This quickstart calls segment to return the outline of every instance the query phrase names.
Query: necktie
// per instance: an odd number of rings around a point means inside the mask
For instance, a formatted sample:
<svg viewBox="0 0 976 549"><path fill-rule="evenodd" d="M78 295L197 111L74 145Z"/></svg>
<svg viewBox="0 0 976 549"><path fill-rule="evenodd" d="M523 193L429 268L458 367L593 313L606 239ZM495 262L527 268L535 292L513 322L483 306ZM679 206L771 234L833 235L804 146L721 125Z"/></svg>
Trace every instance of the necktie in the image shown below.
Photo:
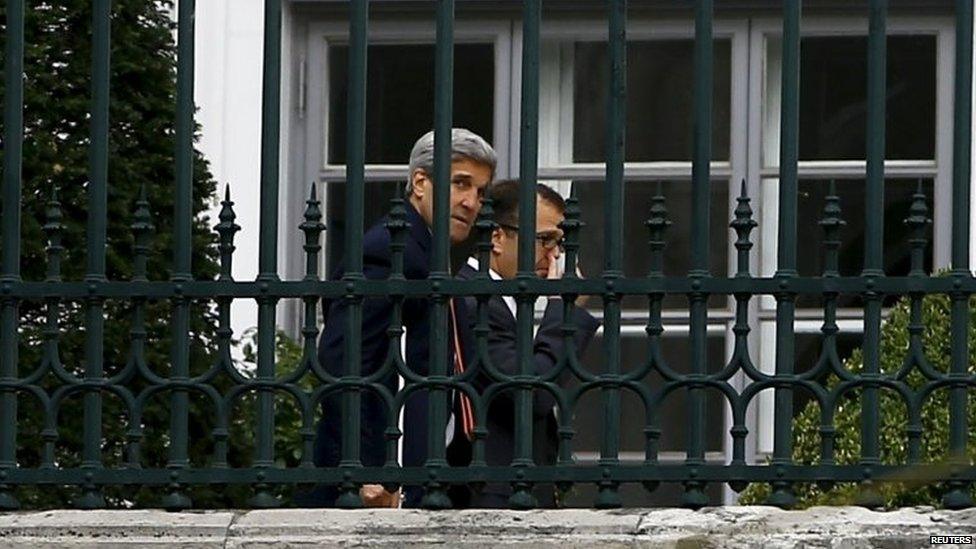
<svg viewBox="0 0 976 549"><path fill-rule="evenodd" d="M454 300L450 299L451 326L454 344L454 360L453 362L455 374L462 374L465 370L464 355L458 330L456 313ZM469 398L465 393L459 392L460 412L462 429L468 440L473 440L474 428L475 423L474 421L472 404Z"/></svg>

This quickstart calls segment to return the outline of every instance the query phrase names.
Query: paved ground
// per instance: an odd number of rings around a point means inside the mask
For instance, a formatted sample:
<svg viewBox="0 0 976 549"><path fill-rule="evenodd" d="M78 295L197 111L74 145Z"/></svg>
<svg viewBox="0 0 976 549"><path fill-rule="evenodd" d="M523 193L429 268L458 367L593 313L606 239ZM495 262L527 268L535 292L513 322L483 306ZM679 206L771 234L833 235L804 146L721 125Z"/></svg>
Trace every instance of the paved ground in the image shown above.
<svg viewBox="0 0 976 549"><path fill-rule="evenodd" d="M930 536L976 536L976 509L955 512L918 508L879 513L854 507L820 508L790 512L759 506L710 508L699 511L673 509L601 511L581 510L537 511L462 511L432 512L397 510L288 510L167 513L163 511L56 511L0 514L0 547L181 547L248 548L329 547L460 547L468 548L557 546L562 548L603 547L719 548L730 547L819 547L830 548L877 547L889 549L930 546ZM976 547L973 540L958 539L947 547Z"/></svg>

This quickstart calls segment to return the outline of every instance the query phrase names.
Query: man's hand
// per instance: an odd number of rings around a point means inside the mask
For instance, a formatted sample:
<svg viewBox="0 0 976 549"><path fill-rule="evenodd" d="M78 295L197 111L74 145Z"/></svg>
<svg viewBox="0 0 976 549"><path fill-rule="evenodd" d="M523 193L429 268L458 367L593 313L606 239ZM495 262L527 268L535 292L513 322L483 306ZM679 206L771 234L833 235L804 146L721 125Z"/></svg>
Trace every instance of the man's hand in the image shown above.
<svg viewBox="0 0 976 549"><path fill-rule="evenodd" d="M558 248L554 248L552 251L548 252L549 266L548 264L547 279L551 280L555 279L559 279L563 277L564 271L559 262L557 251ZM574 302L577 307L583 307L591 296L581 294L577 296ZM576 269L577 276L580 280L584 278L579 266L577 264Z"/></svg>
<svg viewBox="0 0 976 549"><path fill-rule="evenodd" d="M551 280L563 278L563 270L559 262L558 253L558 248L554 248L547 252L548 264L547 279Z"/></svg>
<svg viewBox="0 0 976 549"><path fill-rule="evenodd" d="M579 294L575 300L574 304L578 307L584 307L589 300L591 296L584 294ZM576 274L579 279L584 279L584 276L580 269L577 263L576 270Z"/></svg>
<svg viewBox="0 0 976 549"><path fill-rule="evenodd" d="M378 484L366 484L361 487L360 492L360 496L365 507L380 508L398 508L400 501L400 491L390 492L384 489L382 485Z"/></svg>

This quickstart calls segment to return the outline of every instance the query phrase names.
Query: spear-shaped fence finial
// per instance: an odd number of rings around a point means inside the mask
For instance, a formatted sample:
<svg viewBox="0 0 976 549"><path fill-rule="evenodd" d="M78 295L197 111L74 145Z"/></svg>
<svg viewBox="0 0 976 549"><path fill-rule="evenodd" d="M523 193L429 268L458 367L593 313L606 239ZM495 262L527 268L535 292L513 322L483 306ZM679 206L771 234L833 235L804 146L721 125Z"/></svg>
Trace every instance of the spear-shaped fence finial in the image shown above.
<svg viewBox="0 0 976 549"><path fill-rule="evenodd" d="M923 180L919 179L916 191L913 195L908 217L903 221L910 228L911 233L908 241L911 249L911 269L909 275L914 276L925 276L924 257L925 248L928 242L927 230L932 221L929 215L929 210L923 184Z"/></svg>
<svg viewBox="0 0 976 549"><path fill-rule="evenodd" d="M151 233L155 230L152 220L145 182L140 187L139 196L135 203L136 208L130 229L134 236L134 257L133 280L140 281L147 281L147 263L150 246Z"/></svg>
<svg viewBox="0 0 976 549"><path fill-rule="evenodd" d="M824 276L839 276L839 248L841 244L839 233L846 223L841 216L840 198L837 193L835 180L831 180L823 211L823 216L819 223L824 232L825 262Z"/></svg>
<svg viewBox="0 0 976 549"><path fill-rule="evenodd" d="M317 280L319 271L318 266L318 255L322 248L321 241L321 234L325 231L326 227L322 222L321 202L317 198L316 183L312 182L304 214L304 220L299 226L305 237L305 243L303 247L306 254L306 280Z"/></svg>
<svg viewBox="0 0 976 549"><path fill-rule="evenodd" d="M62 237L65 227L62 221L63 215L58 195L57 185L52 183L50 191L50 197L46 205L46 222L42 228L47 238L48 244L46 248L47 257L48 258L46 280L56 282L61 280L61 268L62 256L64 249L62 245Z"/></svg>
<svg viewBox="0 0 976 549"><path fill-rule="evenodd" d="M650 276L663 276L663 251L666 246L665 234L672 223L668 217L668 211L664 194L664 185L662 181L658 181L656 187L656 193L651 199L651 203L649 211L649 217L644 223L649 231L649 243L651 261Z"/></svg>
<svg viewBox="0 0 976 549"><path fill-rule="evenodd" d="M232 269L232 255L235 249L233 242L235 234L242 228L235 223L236 215L233 209L234 203L231 199L230 188L228 183L225 188L225 199L221 202L222 208L219 214L220 223L216 225L215 229L218 233L220 242L218 247L220 255L220 263L221 267L220 280L232 280L231 267Z"/></svg>
<svg viewBox="0 0 976 549"><path fill-rule="evenodd" d="M751 200L747 192L746 180L742 178L740 193L736 200L737 205L734 211L735 217L729 225L736 232L737 238L735 245L738 255L738 269L737 276L749 276L749 253L754 244L750 241L750 232L759 225L753 218L753 211L751 207Z"/></svg>

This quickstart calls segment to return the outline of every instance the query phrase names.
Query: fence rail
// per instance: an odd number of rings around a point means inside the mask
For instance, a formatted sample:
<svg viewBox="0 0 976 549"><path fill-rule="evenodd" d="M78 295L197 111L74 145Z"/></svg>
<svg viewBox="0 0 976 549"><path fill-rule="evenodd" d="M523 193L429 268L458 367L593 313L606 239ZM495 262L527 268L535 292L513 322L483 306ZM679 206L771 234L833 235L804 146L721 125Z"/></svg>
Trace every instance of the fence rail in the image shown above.
<svg viewBox="0 0 976 549"><path fill-rule="evenodd" d="M712 125L712 0L695 1L694 149L692 175L691 268L685 277L663 275L669 213L661 191L648 206L648 276L627 278L622 270L627 1L607 0L610 72L606 132L605 215L604 240L606 259L603 272L583 280L570 271L560 280L541 280L533 273L538 143L541 0L523 2L523 24L518 277L498 282L487 278L487 247L480 246L482 277L468 282L452 278L449 265L448 185L435 186L432 266L429 280L406 280L401 247L394 246L394 269L388 280L368 280L363 276L368 0L349 0L349 42L346 229L347 270L342 280L323 280L318 268L323 230L321 205L313 185L301 226L308 274L302 280L280 281L277 264L282 0L265 0L259 273L255 281L234 281L231 275L236 220L229 189L216 227L221 272L216 280L194 280L191 274L192 226L194 0L179 1L174 270L168 281L149 281L146 268L152 225L145 196L135 204L132 229L136 242L132 280L106 280L111 0L93 0L93 47L87 273L83 280L61 280L63 208L52 190L46 223L48 275L43 281L21 280L21 188L24 135L24 57L24 0L6 0L2 253L0 272L0 509L18 509L17 488L25 486L75 486L79 508L103 508L105 486L164 486L160 506L175 509L193 507L186 488L206 484L251 484L255 508L280 505L272 490L277 485L323 483L341 488L340 507L360 506L359 486L369 483L424 486L426 507L444 507L448 484L510 482L514 507L531 507L533 483L598 485L596 507L621 506L620 484L680 483L685 506L705 506L707 485L726 482L737 491L755 482L771 484L771 504L791 507L795 482L860 482L865 505L880 505L877 481L944 481L946 507L969 507L976 473L967 456L968 408L976 382L969 360L969 301L976 288L969 266L973 9L970 0L957 0L952 197L952 271L946 276L929 276L923 268L928 210L924 193L917 194L905 220L913 230L911 274L887 277L883 269L886 26L887 0L870 0L865 257L860 276L838 276L838 234L843 223L839 200L831 190L821 222L825 237L825 272L815 277L798 275L797 211L801 0L783 1L782 111L779 171L778 270L773 277L753 277L750 234L756 225L744 182L730 227L736 236L737 272L731 277L714 276L708 268ZM505 376L484 359L466 374L449 376L448 310L452 296L476 296L481 307L499 294L515 296L520 346L518 375ZM559 294L568 313L577 294L597 295L603 301L603 371L590 371L570 349L553 375L535 376L531 360L534 303L540 296ZM398 352L402 329L391 330L391 358L379 372L361 372L361 313L366 297L427 298L433 311L430 376L411 374ZM518 426L512 465L488 466L484 457L485 428L476 429L470 467L447 467L445 457L446 395L454 389L470 396L478 426L484 426L488 400L501 391L514 391ZM450 180L454 1L436 1L435 181ZM420 467L401 467L395 459L402 434L395 423L408 395L421 387L430 392L428 463ZM913 325L905 368L892 374L880 371L882 308L884 295L910 295ZM345 340L346 375L335 376L317 362L317 310L323 299L345 299L351 312ZM923 360L920 304L927 295L947 295L951 302L951 369L943 374ZM800 373L794 370L796 300L805 294L823 297L823 355L814 369ZM661 358L662 302L668 294L688 297L690 374L683 375ZM864 299L864 371L847 371L836 355L837 298L854 294ZM919 464L922 406L938 390L949 392L949 464ZM762 294L776 297L776 371L762 372L750 358L748 308ZM532 464L532 394L550 392L559 408L560 453L556 465ZM648 298L648 361L625 371L621 355L621 299L632 294ZM323 398L341 393L343 434L339 467L313 467L314 421ZM604 418L597 464L574 464L572 415L581 397L600 392ZM723 368L710 372L707 353L708 296L727 295L735 300L734 352ZM809 394L822 409L822 452L818 464L797 464L793 460L794 395ZM774 390L774 448L769 465L746 462L746 412L762 390ZM686 459L678 465L658 462L662 402L678 390L688 394ZM303 301L302 357L296 371L276 371L276 306L289 297ZM375 395L392 413L387 435L387 463L381 467L361 465L361 404L365 394ZM244 374L231 360L230 306L235 299L258 302L256 370ZM887 391L906 405L908 461L899 464L881 463L879 397ZM106 303L123 302L132 308L132 361L107 375L104 350ZM172 346L166 375L157 373L146 358L145 307L148 300L170 301ZM833 413L856 390L862 407L860 462L841 466L835 457ZM49 321L43 363L31 370L19 361L20 305L30 302L46 304ZM642 463L621 463L619 419L623 392L635 394L646 410L641 427L647 445ZM85 307L83 373L60 364L58 310L73 302ZM706 394L719 393L731 410L729 462L706 462ZM83 445L77 467L57 461L59 409L76 394L83 398ZM18 403L35 400L45 411L39 467L19 466ZM190 318L201 301L215 309L219 325L213 364L200 369L191 355ZM291 401L300 417L300 466L287 469L276 464L276 408ZM192 402L207 401L214 413L212 462L204 467L189 460ZM241 458L227 455L231 415L240 403L255 408L250 465L231 465ZM105 465L103 425L108 421L125 421L125 457L118 465ZM580 204L571 196L563 225L569 265L579 249ZM142 417L148 401L161 395L168 399L169 425L150 432ZM146 466L140 445L163 431L167 442L167 463ZM402 197L392 201L389 228L396 244L406 232ZM481 367L497 381L484 394L474 390L471 380ZM390 392L380 378L395 371L408 380L400 391ZM123 418L104 416L108 396L122 403ZM484 244L492 226L483 210L478 226ZM922 386L912 388L905 379L914 372L925 376ZM641 381L653 371L665 380L657 387ZM557 378L568 371L575 386L559 385ZM821 382L827 373L840 379L833 387Z"/></svg>

